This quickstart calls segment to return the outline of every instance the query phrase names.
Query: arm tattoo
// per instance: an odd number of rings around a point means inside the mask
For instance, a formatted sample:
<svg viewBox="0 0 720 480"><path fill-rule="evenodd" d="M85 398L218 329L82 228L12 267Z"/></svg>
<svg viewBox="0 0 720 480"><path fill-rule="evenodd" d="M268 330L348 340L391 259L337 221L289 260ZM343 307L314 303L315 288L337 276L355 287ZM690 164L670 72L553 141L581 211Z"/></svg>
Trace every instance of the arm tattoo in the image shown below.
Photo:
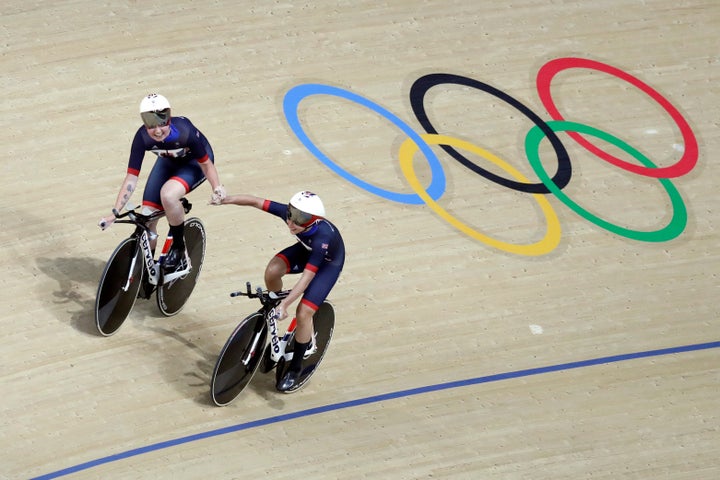
<svg viewBox="0 0 720 480"><path fill-rule="evenodd" d="M124 204L128 201L134 189L134 185L130 184L128 184L126 188L127 192L124 194L122 198L123 198Z"/></svg>

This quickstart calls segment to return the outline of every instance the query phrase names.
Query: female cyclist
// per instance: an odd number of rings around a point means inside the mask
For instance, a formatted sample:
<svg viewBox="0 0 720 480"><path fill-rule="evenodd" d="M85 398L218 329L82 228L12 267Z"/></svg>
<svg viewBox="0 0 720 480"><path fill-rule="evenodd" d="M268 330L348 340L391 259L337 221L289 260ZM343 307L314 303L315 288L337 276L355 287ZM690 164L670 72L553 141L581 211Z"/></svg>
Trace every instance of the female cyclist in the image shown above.
<svg viewBox="0 0 720 480"><path fill-rule="evenodd" d="M344 265L345 253L344 242L337 228L325 218L325 209L320 197L305 190L294 195L287 204L277 202L245 194L227 196L220 203L254 207L281 218L298 241L276 254L267 265L264 278L267 289L271 291L280 291L283 287L282 277L286 274L301 274L300 278L292 288L289 295L280 303L277 309L280 321L288 316L287 309L295 300L302 298L297 307L295 314L297 322L295 333L295 345L289 370L276 386L279 391L291 390L299 379L304 355L313 353L314 345L313 315L326 298L338 279Z"/></svg>
<svg viewBox="0 0 720 480"><path fill-rule="evenodd" d="M180 199L199 185L207 178L213 190L210 203L218 204L226 196L215 167L213 151L207 139L188 118L180 116L172 117L170 104L163 95L151 94L142 99L140 106L140 115L144 125L137 130L133 139L128 163L127 172L114 206L117 211L122 210L136 188L145 153L149 151L156 155L157 159L148 178L143 195L142 205L153 211L164 209L174 243L165 258L163 266L166 273L173 273L178 276L187 273L190 269L184 241L184 211ZM112 214L101 218L99 225L104 231L116 218ZM150 226L153 232L157 234L157 221ZM154 250L157 235L152 235L152 246Z"/></svg>

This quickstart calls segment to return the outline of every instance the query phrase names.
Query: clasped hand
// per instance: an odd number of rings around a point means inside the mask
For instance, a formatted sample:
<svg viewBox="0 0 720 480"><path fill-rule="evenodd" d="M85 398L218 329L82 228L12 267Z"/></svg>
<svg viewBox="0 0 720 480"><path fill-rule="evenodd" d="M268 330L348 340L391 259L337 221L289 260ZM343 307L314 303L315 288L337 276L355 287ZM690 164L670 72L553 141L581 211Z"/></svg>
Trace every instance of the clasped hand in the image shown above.
<svg viewBox="0 0 720 480"><path fill-rule="evenodd" d="M211 197L210 204L215 205L219 205L223 202L221 201L226 198L226 191L222 185L218 185L218 186L214 188L213 193Z"/></svg>

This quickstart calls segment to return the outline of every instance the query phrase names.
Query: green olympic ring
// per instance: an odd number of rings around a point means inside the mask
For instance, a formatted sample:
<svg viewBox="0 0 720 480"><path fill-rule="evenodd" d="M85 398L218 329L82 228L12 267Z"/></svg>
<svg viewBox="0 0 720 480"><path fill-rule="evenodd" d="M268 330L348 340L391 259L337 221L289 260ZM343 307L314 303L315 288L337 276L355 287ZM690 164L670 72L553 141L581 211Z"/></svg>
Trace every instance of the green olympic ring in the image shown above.
<svg viewBox="0 0 720 480"><path fill-rule="evenodd" d="M530 164L540 179L555 196L580 216L600 227L616 234L635 240L649 242L662 242L670 240L680 235L686 226L687 222L687 212L682 197L671 181L666 178L659 179L669 196L673 207L673 215L671 220L665 227L655 231L641 231L624 228L602 219L580 206L568 197L552 180L542 166L539 155L539 144L546 134L535 125L526 135L525 144L526 154ZM563 131L569 131L587 134L605 141L619 148L633 157L645 166L651 168L658 168L655 164L640 152L625 142L610 134L586 125L567 121L548 121L547 123L554 132Z"/></svg>

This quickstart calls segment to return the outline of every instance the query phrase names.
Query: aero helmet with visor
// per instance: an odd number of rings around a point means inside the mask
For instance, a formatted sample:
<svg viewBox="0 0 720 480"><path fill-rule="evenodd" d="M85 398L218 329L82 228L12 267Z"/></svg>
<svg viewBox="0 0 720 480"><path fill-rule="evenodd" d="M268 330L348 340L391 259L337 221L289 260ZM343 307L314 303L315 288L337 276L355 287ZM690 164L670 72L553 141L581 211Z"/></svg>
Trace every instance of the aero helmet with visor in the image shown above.
<svg viewBox="0 0 720 480"><path fill-rule="evenodd" d="M325 208L320 198L314 193L307 191L302 191L294 194L288 205L287 214L287 219L299 226L303 227L307 227L319 220L325 218Z"/></svg>
<svg viewBox="0 0 720 480"><path fill-rule="evenodd" d="M171 116L171 108L167 99L163 95L152 93L143 98L140 104L140 112L143 122L147 128L152 128L165 126L169 124Z"/></svg>

